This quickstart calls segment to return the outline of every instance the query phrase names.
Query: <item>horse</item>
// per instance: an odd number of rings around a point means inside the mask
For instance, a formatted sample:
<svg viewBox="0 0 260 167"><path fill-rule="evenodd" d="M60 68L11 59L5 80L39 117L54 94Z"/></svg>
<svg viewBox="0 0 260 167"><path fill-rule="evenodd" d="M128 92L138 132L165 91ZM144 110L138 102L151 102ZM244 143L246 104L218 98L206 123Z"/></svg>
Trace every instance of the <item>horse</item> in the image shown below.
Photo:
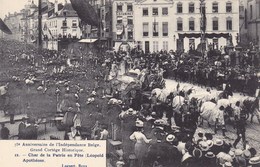
<svg viewBox="0 0 260 167"><path fill-rule="evenodd" d="M215 114L214 116L215 112L214 111L216 110L217 106L217 104L209 101L210 102L205 102L201 105L200 110L200 116L201 120L200 125L203 125L203 120L206 120L207 121L209 126L210 126L210 125L215 123Z"/></svg>

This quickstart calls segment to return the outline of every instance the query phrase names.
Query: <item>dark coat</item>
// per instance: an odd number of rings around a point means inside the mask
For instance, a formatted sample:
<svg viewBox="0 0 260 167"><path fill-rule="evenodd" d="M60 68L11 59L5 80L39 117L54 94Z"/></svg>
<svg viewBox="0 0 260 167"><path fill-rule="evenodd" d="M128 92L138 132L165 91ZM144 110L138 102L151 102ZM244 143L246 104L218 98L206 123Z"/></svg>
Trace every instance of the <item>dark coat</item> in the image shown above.
<svg viewBox="0 0 260 167"><path fill-rule="evenodd" d="M8 128L7 127L3 127L1 130L1 138L4 139L8 139L9 137L10 132Z"/></svg>
<svg viewBox="0 0 260 167"><path fill-rule="evenodd" d="M24 124L22 121L19 125L18 130L18 137L19 139L23 139L24 137L24 132L26 128L25 122Z"/></svg>

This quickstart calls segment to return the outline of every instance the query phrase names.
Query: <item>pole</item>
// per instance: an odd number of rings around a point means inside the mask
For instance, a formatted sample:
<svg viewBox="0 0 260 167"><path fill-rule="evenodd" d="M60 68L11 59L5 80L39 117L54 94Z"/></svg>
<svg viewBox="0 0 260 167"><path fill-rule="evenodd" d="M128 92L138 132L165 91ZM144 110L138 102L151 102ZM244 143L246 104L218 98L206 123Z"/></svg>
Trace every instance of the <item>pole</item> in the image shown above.
<svg viewBox="0 0 260 167"><path fill-rule="evenodd" d="M41 10L42 6L42 0L38 0L38 48L41 49L42 47L42 14Z"/></svg>
<svg viewBox="0 0 260 167"><path fill-rule="evenodd" d="M206 0L200 0L200 6L201 22L201 47L202 57L204 57L205 51L204 49L205 39L206 23L206 12L205 5L204 1ZM204 10L203 8L204 5Z"/></svg>

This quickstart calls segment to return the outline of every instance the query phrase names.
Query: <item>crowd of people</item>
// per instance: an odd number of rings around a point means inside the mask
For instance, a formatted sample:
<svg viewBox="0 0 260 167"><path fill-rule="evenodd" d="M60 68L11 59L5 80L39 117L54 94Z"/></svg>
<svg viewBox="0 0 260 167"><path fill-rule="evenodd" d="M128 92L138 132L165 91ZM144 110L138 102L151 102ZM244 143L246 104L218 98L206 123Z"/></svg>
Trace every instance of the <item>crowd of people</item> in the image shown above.
<svg viewBox="0 0 260 167"><path fill-rule="evenodd" d="M26 79L36 82L36 71L42 70L45 77L36 88L42 93L52 89L52 96L57 98L57 113L62 119L54 120L60 130L65 130L64 139L75 140L97 139L104 140L109 139L122 141L122 151L118 156L117 166L159 167L178 166L202 166L206 164L210 166L259 166L260 160L257 151L246 142L245 120L242 112L236 115L235 126L237 130L237 139L233 144L215 137L210 133L196 133L200 114L199 109L199 104L186 96L187 92L176 89L176 94L169 94L165 103L159 102L155 94L144 95L144 91L150 91L155 88L165 88L163 78L172 78L186 82L212 87L218 87L227 84L227 98L232 95L233 90L244 91L234 84L238 80L242 80L241 85L250 89L248 93L253 95L258 87L258 70L259 64L254 62L260 57L254 56L254 61L252 62L249 55L242 57L238 60L223 54L217 54L213 51L209 52L207 57L197 58L196 54L186 53L179 54L172 52L167 53L163 51L156 53L146 54L136 48L129 52L100 51L96 52L92 50L85 53L80 51L77 59L73 63L73 51L58 52L45 50L40 52L33 46L12 41L3 41L1 45L1 54L16 67L22 67L19 74L14 73L18 71L9 71L7 77L19 81ZM115 85L115 81L132 70L137 74L137 80L140 85L133 88L128 92ZM216 118L215 133L221 128L224 136L226 130L221 122L224 116L223 106L219 106L219 114ZM176 95L185 100L178 109L173 109L171 102ZM236 147L242 138L242 148ZM21 122L21 128L18 132L22 132L24 127ZM31 64L23 68L24 62ZM24 138L23 134L19 133L20 139ZM60 139L52 135L50 139ZM35 121L30 120L29 123L34 125ZM244 79L238 78L244 75ZM260 100L258 95L256 99Z"/></svg>

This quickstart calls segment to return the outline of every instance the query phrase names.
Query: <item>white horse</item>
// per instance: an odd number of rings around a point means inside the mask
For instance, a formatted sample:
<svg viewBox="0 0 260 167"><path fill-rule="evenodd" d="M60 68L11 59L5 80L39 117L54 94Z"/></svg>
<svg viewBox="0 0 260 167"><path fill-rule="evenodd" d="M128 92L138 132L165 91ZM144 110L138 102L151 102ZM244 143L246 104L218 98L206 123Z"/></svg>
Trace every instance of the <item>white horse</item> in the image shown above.
<svg viewBox="0 0 260 167"><path fill-rule="evenodd" d="M200 108L200 114L201 120L201 124L203 124L203 120L206 120L208 123L208 125L213 124L214 124L218 113L217 110L217 104L216 104L212 102L204 102Z"/></svg>
<svg viewBox="0 0 260 167"><path fill-rule="evenodd" d="M185 98L181 96L175 96L172 101L172 106L174 110L180 110L181 106L184 104L184 100Z"/></svg>

